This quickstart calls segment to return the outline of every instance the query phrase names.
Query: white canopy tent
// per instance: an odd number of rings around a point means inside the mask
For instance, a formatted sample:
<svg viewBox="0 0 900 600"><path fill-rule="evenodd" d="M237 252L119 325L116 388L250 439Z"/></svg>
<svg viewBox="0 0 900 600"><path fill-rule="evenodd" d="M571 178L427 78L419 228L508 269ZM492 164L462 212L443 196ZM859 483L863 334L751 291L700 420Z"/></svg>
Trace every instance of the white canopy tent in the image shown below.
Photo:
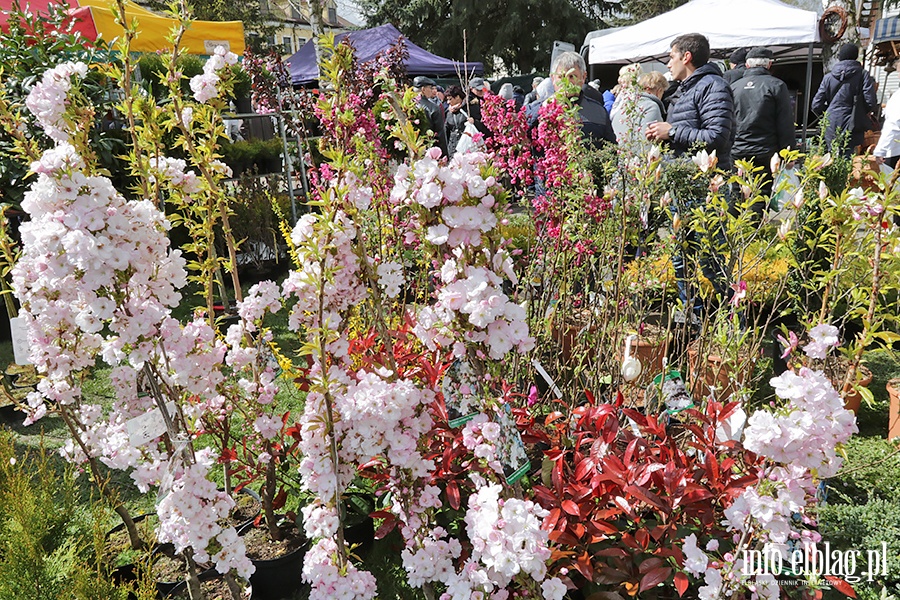
<svg viewBox="0 0 900 600"><path fill-rule="evenodd" d="M792 7L777 0L693 0L679 8L604 36L591 39L588 59L590 64L643 62L662 59L668 54L671 41L682 33L699 32L706 36L713 52L743 47L764 46L771 48L780 58L786 51L801 57L806 54L809 45L819 41L817 12Z"/></svg>
<svg viewBox="0 0 900 600"><path fill-rule="evenodd" d="M793 7L777 0L693 0L679 8L604 36L591 38L588 56L589 65L658 61L666 62L671 43L678 35L695 32L705 35L709 40L713 53L744 47L764 46L770 48L780 60L788 56L805 57L807 65L805 98L810 99L813 56L815 45L819 40L817 12ZM805 144L809 117L808 100L803 109L803 140Z"/></svg>

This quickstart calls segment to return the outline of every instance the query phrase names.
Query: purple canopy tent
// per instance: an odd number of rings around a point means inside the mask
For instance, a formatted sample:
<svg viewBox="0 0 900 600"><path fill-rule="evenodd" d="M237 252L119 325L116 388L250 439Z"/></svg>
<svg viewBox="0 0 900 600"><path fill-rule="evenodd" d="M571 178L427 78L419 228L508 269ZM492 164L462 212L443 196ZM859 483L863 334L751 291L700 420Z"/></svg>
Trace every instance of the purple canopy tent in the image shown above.
<svg viewBox="0 0 900 600"><path fill-rule="evenodd" d="M452 77L464 71L471 77L473 74L482 75L484 71L482 62L460 62L440 57L433 54L405 39L404 41L409 57L406 62L407 71L410 76L427 75L438 77ZM402 34L390 23L374 28L335 35L336 44L348 37L356 52L356 57L360 63L365 63L375 58L377 54L395 44ZM311 39L293 55L289 58L289 68L293 85L309 85L318 79L313 42Z"/></svg>

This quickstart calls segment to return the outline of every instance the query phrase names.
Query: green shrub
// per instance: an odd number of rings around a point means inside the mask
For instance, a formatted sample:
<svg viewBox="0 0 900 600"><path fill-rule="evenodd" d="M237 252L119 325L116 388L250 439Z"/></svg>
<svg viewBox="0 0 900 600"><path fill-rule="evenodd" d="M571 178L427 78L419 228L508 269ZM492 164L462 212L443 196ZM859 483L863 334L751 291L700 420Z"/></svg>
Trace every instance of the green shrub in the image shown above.
<svg viewBox="0 0 900 600"><path fill-rule="evenodd" d="M847 459L838 476L828 481L829 500L851 504L863 503L871 499L900 501L900 456L895 445L884 439L872 437L853 437L846 446Z"/></svg>
<svg viewBox="0 0 900 600"><path fill-rule="evenodd" d="M862 558L857 571L857 576L868 569L867 550L881 550L883 541L887 544L888 578L876 577L874 582L863 581L853 584L858 593L865 589L866 597L880 596L882 585L895 586L900 582L900 499L896 498L892 500L874 499L865 504L829 504L819 509L819 530L823 537L823 542L830 542L831 549L862 551Z"/></svg>
<svg viewBox="0 0 900 600"><path fill-rule="evenodd" d="M10 433L0 430L0 598L22 600L101 600L126 599L128 590L116 588L111 581L108 571L99 558L103 545L103 532L106 512L96 503L85 500L78 486L74 469L70 467L56 468L45 450L17 453Z"/></svg>

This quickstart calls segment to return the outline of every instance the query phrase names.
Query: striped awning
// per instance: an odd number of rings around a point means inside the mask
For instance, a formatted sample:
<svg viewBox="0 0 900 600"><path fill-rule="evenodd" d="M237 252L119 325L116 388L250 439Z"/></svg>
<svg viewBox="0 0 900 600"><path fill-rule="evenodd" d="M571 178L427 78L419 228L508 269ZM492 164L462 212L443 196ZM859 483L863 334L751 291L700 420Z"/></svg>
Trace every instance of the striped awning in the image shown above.
<svg viewBox="0 0 900 600"><path fill-rule="evenodd" d="M900 16L894 16L880 19L875 22L874 31L871 41L872 45L891 41L900 41Z"/></svg>

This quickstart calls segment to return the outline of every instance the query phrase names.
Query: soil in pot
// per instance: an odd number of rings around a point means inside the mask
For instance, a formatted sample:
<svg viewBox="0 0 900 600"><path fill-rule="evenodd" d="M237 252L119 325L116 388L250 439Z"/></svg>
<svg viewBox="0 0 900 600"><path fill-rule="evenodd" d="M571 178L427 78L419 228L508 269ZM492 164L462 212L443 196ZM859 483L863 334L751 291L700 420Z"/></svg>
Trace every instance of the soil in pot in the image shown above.
<svg viewBox="0 0 900 600"><path fill-rule="evenodd" d="M290 598L302 587L301 570L306 551L309 547L309 543L293 522L287 521L280 528L282 538L276 541L271 539L267 528L250 526L243 532L248 557L252 560L256 570L250 579L254 600L280 600Z"/></svg>
<svg viewBox="0 0 900 600"><path fill-rule="evenodd" d="M183 556L175 553L172 544L161 544L156 549L152 568L152 572L157 584L157 589L160 595L167 597L172 593L184 582L187 572L187 563ZM211 565L202 563L197 564L198 575L202 575L207 572L212 571Z"/></svg>
<svg viewBox="0 0 900 600"><path fill-rule="evenodd" d="M892 439L900 436L900 378L896 378L888 381L886 387L889 397L890 404L889 411L888 439Z"/></svg>
<svg viewBox="0 0 900 600"><path fill-rule="evenodd" d="M214 570L204 573L199 577L201 581L201 588L206 600L233 600L233 597L223 575ZM169 597L175 600L189 600L190 596L188 591L186 582L182 582L172 591Z"/></svg>
<svg viewBox="0 0 900 600"><path fill-rule="evenodd" d="M260 496L253 490L247 487L243 487L239 492L232 495L236 505L229 516L228 522L238 530L252 523L260 513L262 508L262 502Z"/></svg>

